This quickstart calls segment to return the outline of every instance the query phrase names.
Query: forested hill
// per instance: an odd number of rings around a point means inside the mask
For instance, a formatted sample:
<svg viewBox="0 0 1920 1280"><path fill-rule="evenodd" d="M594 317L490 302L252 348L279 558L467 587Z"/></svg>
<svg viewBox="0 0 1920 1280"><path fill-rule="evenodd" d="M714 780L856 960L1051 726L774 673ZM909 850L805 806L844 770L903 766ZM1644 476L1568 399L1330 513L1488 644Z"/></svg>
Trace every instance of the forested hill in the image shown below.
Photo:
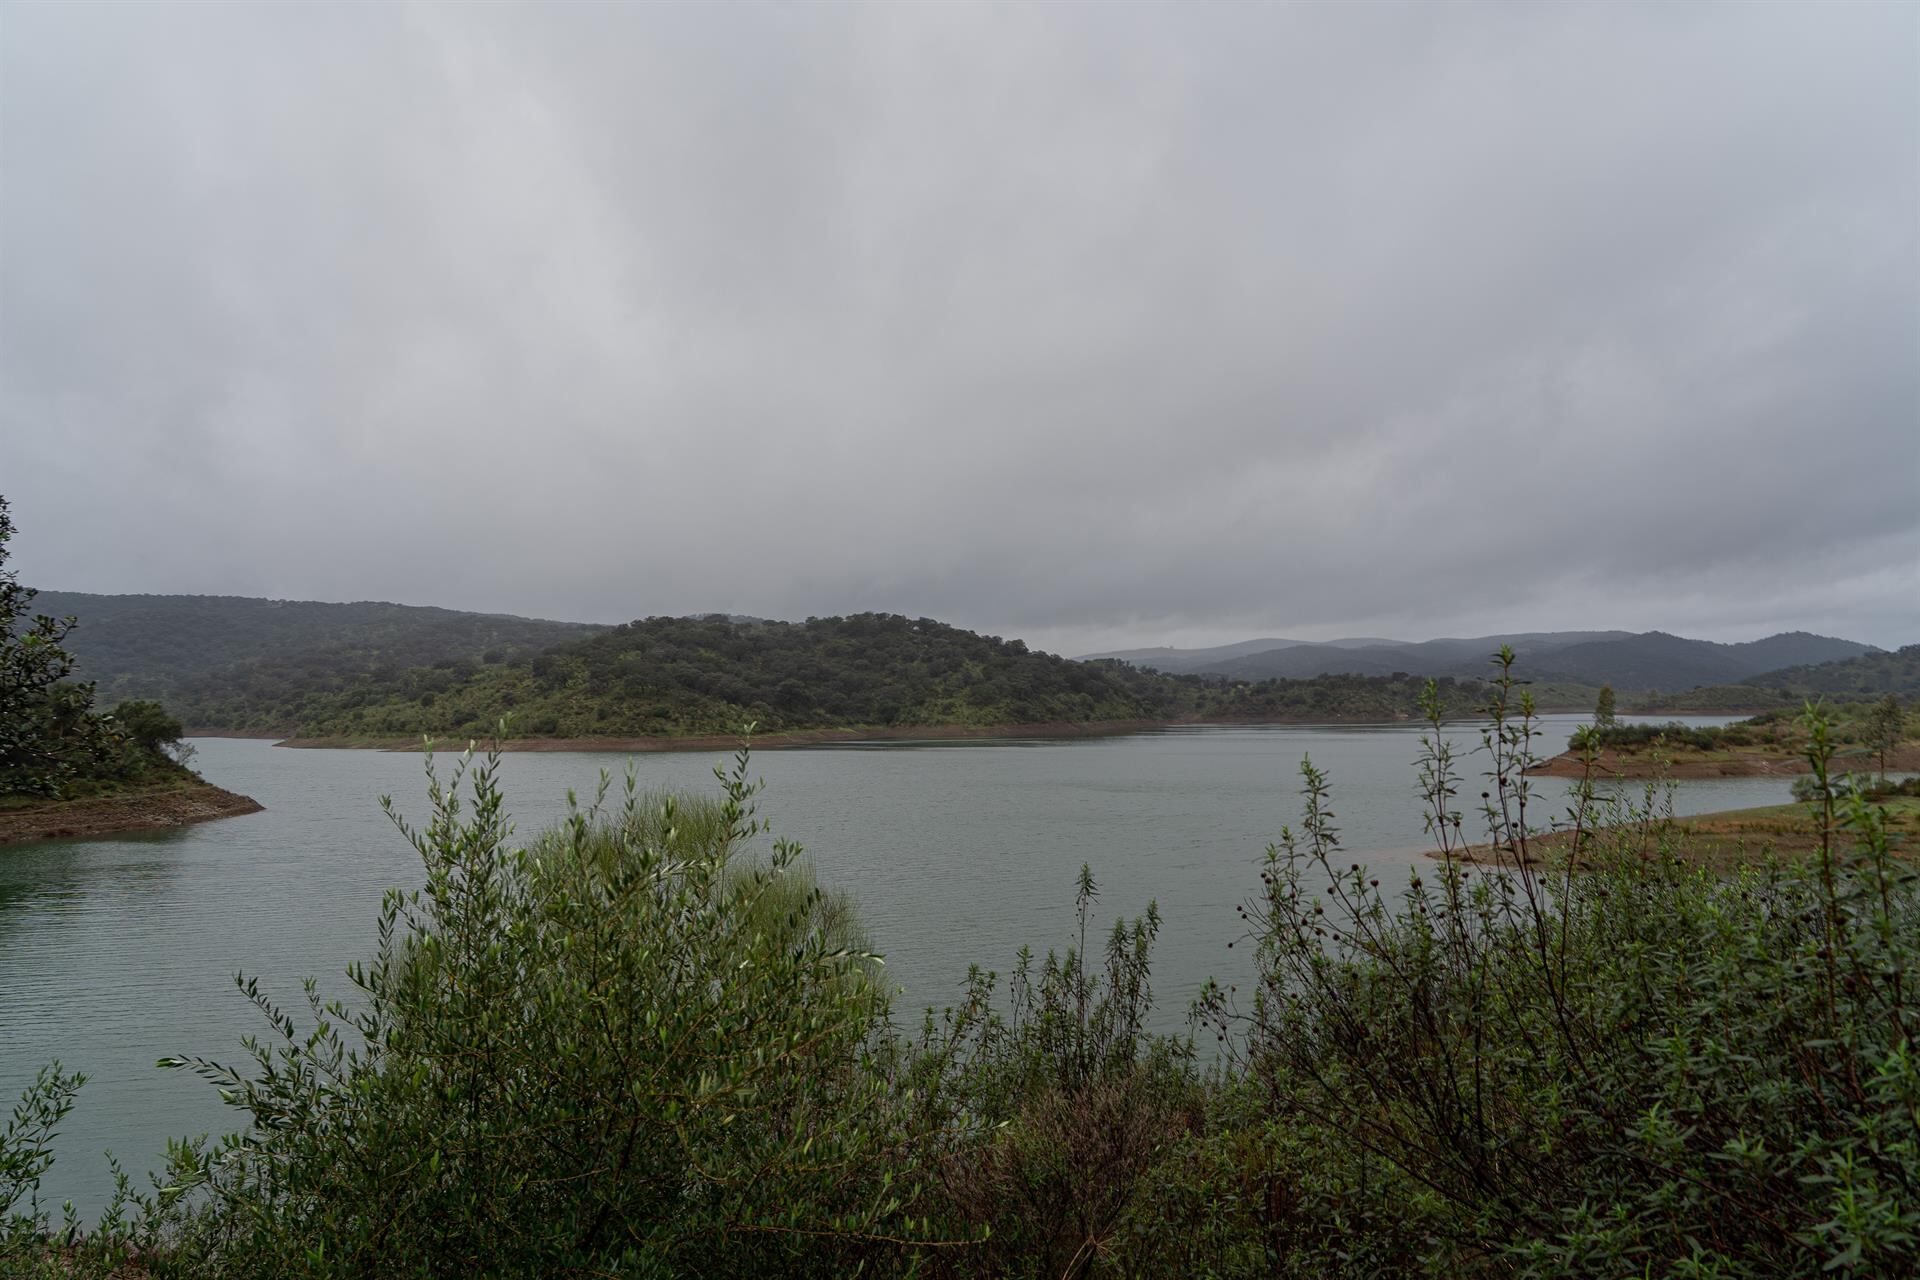
<svg viewBox="0 0 1920 1280"><path fill-rule="evenodd" d="M1912 644L1891 652L1879 651L1836 662L1791 667L1748 679L1743 684L1805 694L1825 695L1831 700L1871 700L1891 692L1907 699L1920 698L1920 644Z"/></svg>
<svg viewBox="0 0 1920 1280"><path fill-rule="evenodd" d="M1801 632L1780 634L1747 643L1724 644L1654 632L1561 632L1512 634L1419 642L1349 640L1314 643L1281 640L1251 641L1212 650L1142 650L1108 655L1165 672L1192 672L1243 679L1306 678L1335 673L1479 676L1485 673L1488 655L1505 643L1520 656L1520 669L1533 678L1594 686L1609 682L1618 690L1684 690L1697 686L1741 681L1788 666L1831 662L1874 651L1862 643Z"/></svg>
<svg viewBox="0 0 1920 1280"><path fill-rule="evenodd" d="M34 613L79 619L65 644L77 660L74 678L96 682L103 704L130 697L160 699L191 728L228 727L285 722L308 697L374 678L390 678L409 668L463 660L496 663L605 630L597 626L375 602L337 603L194 595L103 595L42 590L32 604Z"/></svg>
<svg viewBox="0 0 1920 1280"><path fill-rule="evenodd" d="M227 727L283 730L303 736L382 740L429 734L462 737L488 734L502 715L511 714L516 733L551 737L648 737L731 733L750 720L768 732L850 727L1023 725L1151 720L1309 718L1395 719L1417 715L1419 680L1336 677L1324 681L1236 683L1157 675L1114 662L1080 662L1028 650L1021 641L982 636L928 619L866 614L793 623L657 617L627 624L571 645L489 666L466 660L361 681L350 688L309 697L289 719ZM1447 681L1445 694L1462 714L1481 696L1477 685Z"/></svg>
<svg viewBox="0 0 1920 1280"><path fill-rule="evenodd" d="M1668 706L1704 710L1755 711L1798 706L1811 699L1823 699L1829 703L1874 701L1890 693L1909 704L1920 703L1920 643L1889 651L1875 651L1839 661L1791 667L1752 677L1744 681L1699 688L1655 701L1650 710Z"/></svg>
<svg viewBox="0 0 1920 1280"><path fill-rule="evenodd" d="M1878 651L1857 642L1800 632L1779 634L1746 643L1722 644L1654 632L1624 638L1576 645L1541 655L1539 669L1565 679L1613 683L1616 687L1670 691L1723 682L1737 682L1795 664L1838 662Z"/></svg>

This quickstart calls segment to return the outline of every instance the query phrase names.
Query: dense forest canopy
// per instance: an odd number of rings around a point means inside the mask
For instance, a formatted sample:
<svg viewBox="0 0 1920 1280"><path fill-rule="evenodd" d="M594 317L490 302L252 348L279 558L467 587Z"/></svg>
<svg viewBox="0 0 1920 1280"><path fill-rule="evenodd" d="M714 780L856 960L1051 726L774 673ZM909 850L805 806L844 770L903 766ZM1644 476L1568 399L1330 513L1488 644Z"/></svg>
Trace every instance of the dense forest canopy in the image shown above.
<svg viewBox="0 0 1920 1280"><path fill-rule="evenodd" d="M429 733L483 734L509 713L521 733L569 737L727 733L749 720L773 732L849 726L977 726L1211 718L1402 718L1416 713L1420 682L1409 676L1245 683L1158 675L1115 662L1080 662L1030 650L1020 641L983 636L925 618L866 614L793 623L657 617L626 624L580 642L491 666L466 661L444 662L304 700L290 729L306 735L377 738ZM1448 680L1449 703L1464 713L1472 703L1471 686Z"/></svg>

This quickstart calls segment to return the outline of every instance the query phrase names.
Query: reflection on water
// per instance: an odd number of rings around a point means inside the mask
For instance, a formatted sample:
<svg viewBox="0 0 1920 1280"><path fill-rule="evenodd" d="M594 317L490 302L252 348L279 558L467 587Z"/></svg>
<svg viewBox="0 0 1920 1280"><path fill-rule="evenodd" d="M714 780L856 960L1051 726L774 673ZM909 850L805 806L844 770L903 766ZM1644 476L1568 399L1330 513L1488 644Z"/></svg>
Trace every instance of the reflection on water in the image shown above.
<svg viewBox="0 0 1920 1280"><path fill-rule="evenodd" d="M1075 871L1087 861L1099 879L1103 915L1135 914L1156 899L1165 920L1153 976L1163 1028L1182 1027L1186 1005L1206 976L1239 981L1236 907L1256 886L1264 847L1299 816L1298 764L1305 753L1330 775L1344 845L1382 867L1411 865L1423 844L1415 765L1420 726L1189 726L1127 737L832 744L758 754L752 769L768 783L760 807L778 835L804 843L827 884L852 890L901 995L902 1020L955 995L970 963L1005 971L1024 942L1042 950L1068 938ZM229 1118L203 1083L153 1067L160 1056L185 1052L232 1059L239 1036L261 1027L232 985L235 972L257 974L277 997L297 999L299 978L317 975L324 992L343 993L345 963L368 953L383 890L419 879L414 855L377 808L383 792L416 817L426 808L419 756L373 752L280 750L257 740L201 740L197 764L212 781L260 800L266 812L162 832L0 849L0 1104L52 1059L93 1075L64 1131L50 1192L92 1210L109 1187L102 1153L111 1146L135 1169L154 1164L167 1138L226 1127ZM529 833L564 814L568 788L590 797L602 769L620 778L627 762L618 755L523 753L506 756L501 773L520 831ZM1789 779L1688 781L1676 789L1677 809L1698 812L1787 800ZM711 788L720 752L643 754L635 763L643 787ZM1536 780L1542 822L1564 809L1567 783ZM1540 749L1557 750L1577 720L1549 720ZM1463 730L1457 746L1464 754L1479 738Z"/></svg>

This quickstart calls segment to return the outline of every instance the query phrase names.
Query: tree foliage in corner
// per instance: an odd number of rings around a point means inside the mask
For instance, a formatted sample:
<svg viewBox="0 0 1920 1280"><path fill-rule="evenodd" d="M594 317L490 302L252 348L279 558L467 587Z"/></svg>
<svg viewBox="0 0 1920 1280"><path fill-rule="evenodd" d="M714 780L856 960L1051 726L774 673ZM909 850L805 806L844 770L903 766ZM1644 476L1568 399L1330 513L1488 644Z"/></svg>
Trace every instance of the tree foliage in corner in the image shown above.
<svg viewBox="0 0 1920 1280"><path fill-rule="evenodd" d="M64 682L74 661L61 644L75 620L28 615L36 592L19 584L17 572L4 568L14 527L6 500L0 496L0 794L58 795L63 781L94 754L97 726L91 716L92 687Z"/></svg>
<svg viewBox="0 0 1920 1280"><path fill-rule="evenodd" d="M181 772L162 751L166 744L179 741L179 726L155 704L133 704L139 728L131 734L93 712L94 685L69 680L75 661L63 643L77 620L28 613L37 593L19 583L17 571L5 568L14 527L6 499L0 495L0 796L65 797L81 783L109 784L142 779L156 772L172 775Z"/></svg>

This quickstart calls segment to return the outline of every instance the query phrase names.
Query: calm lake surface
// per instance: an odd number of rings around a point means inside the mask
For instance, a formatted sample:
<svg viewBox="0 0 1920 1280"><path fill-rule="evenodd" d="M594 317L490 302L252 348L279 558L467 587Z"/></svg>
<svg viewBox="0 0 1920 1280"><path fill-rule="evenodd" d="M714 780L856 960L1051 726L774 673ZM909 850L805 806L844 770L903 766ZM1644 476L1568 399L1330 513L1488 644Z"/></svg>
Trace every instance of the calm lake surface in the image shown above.
<svg viewBox="0 0 1920 1280"><path fill-rule="evenodd" d="M851 891L901 993L895 1009L903 1024L955 995L971 963L1006 972L1022 943L1041 953L1070 939L1075 872L1089 862L1100 885L1102 926L1157 899L1165 924L1153 967L1161 1026L1177 1030L1202 980L1240 981L1235 908L1255 890L1264 847L1299 816L1298 764L1305 754L1330 774L1342 840L1356 861L1401 869L1417 863L1423 835L1415 772L1419 725L1183 728L1117 738L841 745L757 754L753 771L768 784L758 804L778 836L803 842L827 885ZM210 781L260 800L266 812L157 834L0 848L0 1116L48 1060L92 1075L60 1137L60 1156L43 1192L94 1213L110 1189L104 1154L110 1148L135 1175L157 1164L167 1139L235 1127L210 1088L192 1076L155 1069L156 1058L182 1052L238 1062L238 1037L265 1027L231 982L243 970L287 1004L299 1005L301 978L318 977L323 994L347 995L343 966L369 953L383 890L419 882L417 859L377 807L385 793L411 818L426 812L421 757L369 751L284 750L257 740L199 739L196 766ZM590 796L601 770L624 773L626 757L582 752L508 754L501 772L519 831L529 834L565 814L569 787ZM1687 814L1789 800L1788 779L1692 781L1675 785L1675 810ZM643 788L712 788L716 751L637 756ZM1541 823L1564 811L1565 782L1536 780ZM1547 718L1540 752L1558 750L1579 717ZM1467 756L1462 769L1476 783L1481 758ZM1477 731L1461 727L1460 750L1478 743Z"/></svg>

